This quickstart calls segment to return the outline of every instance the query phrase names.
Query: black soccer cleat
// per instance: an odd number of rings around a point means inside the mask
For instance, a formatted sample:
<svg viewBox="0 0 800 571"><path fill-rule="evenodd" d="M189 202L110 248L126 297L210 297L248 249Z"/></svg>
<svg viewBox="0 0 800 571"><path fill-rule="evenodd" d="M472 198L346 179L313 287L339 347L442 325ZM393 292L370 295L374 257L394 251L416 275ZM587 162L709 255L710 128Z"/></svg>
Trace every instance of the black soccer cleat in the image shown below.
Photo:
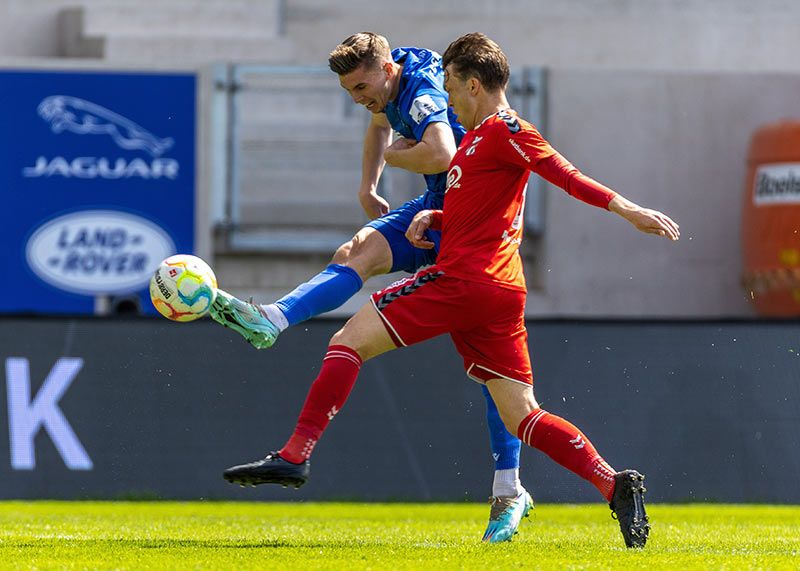
<svg viewBox="0 0 800 571"><path fill-rule="evenodd" d="M633 547L640 548L644 547L648 538L650 527L644 504L643 496L646 491L643 484L645 476L634 470L625 470L614 475L616 483L612 499L609 506L613 512L612 516L619 521L620 529L627 547Z"/></svg>
<svg viewBox="0 0 800 571"><path fill-rule="evenodd" d="M228 482L245 486L254 486L267 483L279 484L285 487L291 486L298 488L305 484L310 475L310 462L307 460L299 464L291 463L284 459L276 452L271 452L263 459L247 464L234 466L224 471L223 476Z"/></svg>

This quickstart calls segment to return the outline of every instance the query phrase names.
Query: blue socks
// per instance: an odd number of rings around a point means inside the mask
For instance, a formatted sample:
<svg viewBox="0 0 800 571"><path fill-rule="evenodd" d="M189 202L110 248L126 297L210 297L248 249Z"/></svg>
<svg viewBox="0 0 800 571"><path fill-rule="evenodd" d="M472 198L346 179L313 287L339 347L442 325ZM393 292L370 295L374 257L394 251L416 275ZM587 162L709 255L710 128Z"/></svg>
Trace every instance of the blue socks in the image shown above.
<svg viewBox="0 0 800 571"><path fill-rule="evenodd" d="M338 264L331 264L324 270L305 283L301 284L291 292L274 303L283 312L290 326L339 307L361 289L363 283L357 272L348 267Z"/></svg>
<svg viewBox="0 0 800 571"><path fill-rule="evenodd" d="M514 469L519 467L519 458L521 445L521 441L515 436L508 432L499 414L497 407L485 385L481 387L487 403L487 422L490 435L490 441L491 447L495 461L495 470L499 470Z"/></svg>

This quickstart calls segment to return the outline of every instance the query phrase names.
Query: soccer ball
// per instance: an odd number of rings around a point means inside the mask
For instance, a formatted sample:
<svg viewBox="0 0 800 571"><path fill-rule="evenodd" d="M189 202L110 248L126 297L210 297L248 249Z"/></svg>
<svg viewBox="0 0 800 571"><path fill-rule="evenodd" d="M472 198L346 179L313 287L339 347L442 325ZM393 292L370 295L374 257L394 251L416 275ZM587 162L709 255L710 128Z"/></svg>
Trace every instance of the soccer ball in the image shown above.
<svg viewBox="0 0 800 571"><path fill-rule="evenodd" d="M164 316L172 321L186 322L196 320L207 313L217 294L217 281L213 271L202 259L192 255L176 254L162 261L151 279L149 289L153 306Z"/></svg>

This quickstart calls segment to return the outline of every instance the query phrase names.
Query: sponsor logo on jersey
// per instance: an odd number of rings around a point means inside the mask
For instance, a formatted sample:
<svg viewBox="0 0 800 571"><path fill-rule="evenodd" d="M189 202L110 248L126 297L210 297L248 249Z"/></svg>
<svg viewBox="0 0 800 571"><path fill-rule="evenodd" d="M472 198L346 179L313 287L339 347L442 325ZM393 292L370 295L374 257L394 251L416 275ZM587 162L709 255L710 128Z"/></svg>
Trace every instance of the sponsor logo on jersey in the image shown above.
<svg viewBox="0 0 800 571"><path fill-rule="evenodd" d="M418 125L424 119L433 113L440 111L441 109L432 98L430 95L425 94L416 98L412 103L410 110L410 116Z"/></svg>
<svg viewBox="0 0 800 571"><path fill-rule="evenodd" d="M755 204L800 203L800 163L785 163L783 164L773 164L760 166L756 172L753 199Z"/></svg>
<svg viewBox="0 0 800 571"><path fill-rule="evenodd" d="M447 185L445 193L446 193L452 188L460 188L460 180L462 176L462 170L459 165L454 165L448 173L447 180Z"/></svg>
<svg viewBox="0 0 800 571"><path fill-rule="evenodd" d="M507 139L511 145L520 155L526 162L530 163L531 161L530 157L526 154L524 150L520 147L518 143L511 138Z"/></svg>
<svg viewBox="0 0 800 571"><path fill-rule="evenodd" d="M81 179L121 179L138 178L150 180L164 179L177 180L180 166L179 161L161 156L175 145L174 139L158 137L133 121L97 104L80 98L63 95L52 95L43 99L37 109L38 114L49 124L52 131L57 134L68 132L78 135L108 136L123 151L142 152L150 155L150 160L133 157L80 156L68 158L60 155L52 157L38 156L33 165L22 168L22 176L26 178L44 178L57 177Z"/></svg>

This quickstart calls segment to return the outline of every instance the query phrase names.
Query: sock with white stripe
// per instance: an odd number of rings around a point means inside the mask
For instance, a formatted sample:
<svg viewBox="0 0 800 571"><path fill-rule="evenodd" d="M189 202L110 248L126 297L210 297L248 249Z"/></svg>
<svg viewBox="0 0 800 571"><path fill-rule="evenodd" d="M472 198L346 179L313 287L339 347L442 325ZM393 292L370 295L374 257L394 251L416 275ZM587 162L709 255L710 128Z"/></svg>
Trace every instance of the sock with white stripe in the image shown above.
<svg viewBox="0 0 800 571"><path fill-rule="evenodd" d="M290 462L301 463L309 458L314 447L329 423L345 403L354 385L363 361L355 350L342 345L330 345L325 356L318 376L312 384L298 419L296 427L292 435L279 453L281 457Z"/></svg>
<svg viewBox="0 0 800 571"><path fill-rule="evenodd" d="M592 483L609 502L613 494L615 471L598 453L587 437L576 427L564 419L541 409L536 409L523 419L517 430L518 436L525 443L543 452L559 464Z"/></svg>

